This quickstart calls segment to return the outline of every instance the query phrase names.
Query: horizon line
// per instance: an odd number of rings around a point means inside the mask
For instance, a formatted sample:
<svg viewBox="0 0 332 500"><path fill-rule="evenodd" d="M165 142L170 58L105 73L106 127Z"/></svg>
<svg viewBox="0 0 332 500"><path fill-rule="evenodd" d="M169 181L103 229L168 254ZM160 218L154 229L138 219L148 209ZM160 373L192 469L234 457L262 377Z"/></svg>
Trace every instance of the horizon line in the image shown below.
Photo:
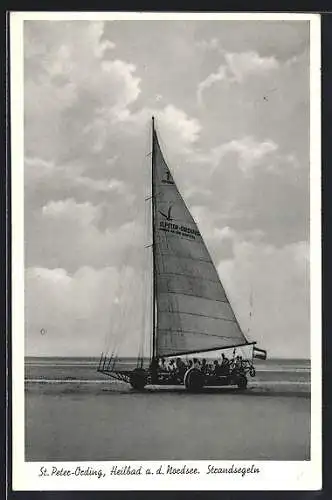
<svg viewBox="0 0 332 500"><path fill-rule="evenodd" d="M99 359L101 355L30 355L26 354L28 355L24 355L24 358L75 358L79 359L86 358L95 358ZM267 358L267 360L278 359L304 360L311 360L311 357L294 357L288 356L290 357L282 356L272 356ZM120 355L122 356L118 356L118 358L128 358L137 359L137 356L133 355ZM149 358L151 357L147 356L143 358L146 359L151 359Z"/></svg>

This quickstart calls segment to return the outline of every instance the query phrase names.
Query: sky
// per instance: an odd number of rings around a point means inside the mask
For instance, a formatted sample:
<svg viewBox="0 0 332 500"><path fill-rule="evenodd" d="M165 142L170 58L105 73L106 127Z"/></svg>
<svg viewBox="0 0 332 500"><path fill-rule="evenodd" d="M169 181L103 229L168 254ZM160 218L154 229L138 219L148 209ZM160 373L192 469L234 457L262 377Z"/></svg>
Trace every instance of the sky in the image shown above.
<svg viewBox="0 0 332 500"><path fill-rule="evenodd" d="M272 357L310 357L309 262L309 21L156 21L24 21L25 282L26 355L61 356L98 356L112 337L123 344L126 355L135 355L140 331L144 326L144 301L150 290L146 282L146 249L149 239L146 222L147 203L144 199L149 196L151 115L155 116L162 149L178 186L202 233L243 331Z"/></svg>

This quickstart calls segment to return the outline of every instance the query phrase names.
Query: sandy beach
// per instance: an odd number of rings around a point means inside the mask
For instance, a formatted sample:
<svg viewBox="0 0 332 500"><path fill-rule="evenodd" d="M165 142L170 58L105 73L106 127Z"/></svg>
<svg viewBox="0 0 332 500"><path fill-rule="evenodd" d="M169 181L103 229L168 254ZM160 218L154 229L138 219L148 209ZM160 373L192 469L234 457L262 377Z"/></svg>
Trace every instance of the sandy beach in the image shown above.
<svg viewBox="0 0 332 500"><path fill-rule="evenodd" d="M284 370L268 368L258 373L245 393L229 388L206 389L202 394L189 394L179 387L162 388L148 387L144 393L137 393L125 384L110 381L99 375L87 364L76 365L75 370L68 364L58 368L30 363L26 370L26 460L31 461L57 460L61 461L104 460L202 460L206 459L223 460L310 460L310 373L307 369L290 367Z"/></svg>

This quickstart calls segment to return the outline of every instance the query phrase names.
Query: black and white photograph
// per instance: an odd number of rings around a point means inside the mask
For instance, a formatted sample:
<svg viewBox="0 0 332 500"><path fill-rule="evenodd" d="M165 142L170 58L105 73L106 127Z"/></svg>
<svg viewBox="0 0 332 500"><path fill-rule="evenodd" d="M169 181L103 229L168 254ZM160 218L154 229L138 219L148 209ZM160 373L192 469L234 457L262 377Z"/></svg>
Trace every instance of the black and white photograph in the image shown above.
<svg viewBox="0 0 332 500"><path fill-rule="evenodd" d="M314 86L319 90L319 70L313 78L313 20L308 16L267 17L178 15L104 15L59 13L31 14L20 19L22 38L17 47L21 63L16 80L22 79L21 95L12 105L23 112L13 122L21 124L21 159L12 165L13 188L17 185L21 203L13 212L13 228L17 214L22 240L18 254L22 263L21 287L12 287L20 298L21 315L13 322L13 367L18 366L14 414L23 421L19 433L22 461L37 464L35 480L56 481L57 476L98 476L98 462L109 463L107 488L114 477L141 475L144 462L162 463L160 473L181 476L182 481L203 479L223 481L223 461L236 472L243 461L252 478L263 463L310 463L319 456L319 395L314 400L314 384L319 393L320 295L312 289L320 284L320 236L319 221L320 173L319 150L313 141L317 112L312 107ZM189 470L196 461L206 466L196 473ZM63 462L78 463L66 475ZM157 480L157 467L149 473Z"/></svg>

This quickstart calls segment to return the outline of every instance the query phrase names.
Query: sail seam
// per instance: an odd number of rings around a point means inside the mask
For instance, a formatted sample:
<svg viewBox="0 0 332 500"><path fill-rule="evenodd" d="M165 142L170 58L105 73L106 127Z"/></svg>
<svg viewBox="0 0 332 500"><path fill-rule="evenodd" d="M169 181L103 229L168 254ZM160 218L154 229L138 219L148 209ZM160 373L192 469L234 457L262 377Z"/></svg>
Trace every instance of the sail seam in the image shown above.
<svg viewBox="0 0 332 500"><path fill-rule="evenodd" d="M199 235L200 239L192 239L183 235L182 234L181 239L185 239L186 241L190 241L191 244L194 245L205 248L204 247L204 241L201 235ZM167 235L167 240L171 240L171 239L175 240L179 238L179 235L168 232L162 228L158 228L163 232L160 234ZM188 225L192 223L190 223L183 222L183 223ZM160 235L158 232L158 236L160 239Z"/></svg>
<svg viewBox="0 0 332 500"><path fill-rule="evenodd" d="M220 281L211 280L211 279L199 276L195 276L181 273L167 272L159 272L159 276L165 276L169 275L180 276L189 278L198 279L205 281L207 281L218 284L221 284Z"/></svg>
<svg viewBox="0 0 332 500"><path fill-rule="evenodd" d="M236 323L235 319L230 319L218 317L207 315L202 314L198 313L194 313L182 311L175 311L159 310L159 314L160 313L179 314L196 316L214 319L224 321Z"/></svg>
<svg viewBox="0 0 332 500"><path fill-rule="evenodd" d="M235 337L233 336L231 337L227 336L223 336L215 334L209 333L200 332L196 331L184 330L166 329L162 329L158 328L158 332L166 332L181 333L185 333L197 335L201 335L211 337L215 337L221 339L241 339L244 337L240 336Z"/></svg>
<svg viewBox="0 0 332 500"><path fill-rule="evenodd" d="M212 265L211 261L209 260L196 258L188 256L181 256L177 254L167 253L159 253L156 255L161 256L166 256L179 259L185 259L190 260L207 263Z"/></svg>
<svg viewBox="0 0 332 500"><path fill-rule="evenodd" d="M227 300L223 300L206 297L202 295L197 295L186 293L174 291L166 290L168 291L164 292L160 291L159 293L160 295L165 294L165 295L170 294L184 295L185 296L197 298L201 298L205 300L227 304L229 305L228 301Z"/></svg>

